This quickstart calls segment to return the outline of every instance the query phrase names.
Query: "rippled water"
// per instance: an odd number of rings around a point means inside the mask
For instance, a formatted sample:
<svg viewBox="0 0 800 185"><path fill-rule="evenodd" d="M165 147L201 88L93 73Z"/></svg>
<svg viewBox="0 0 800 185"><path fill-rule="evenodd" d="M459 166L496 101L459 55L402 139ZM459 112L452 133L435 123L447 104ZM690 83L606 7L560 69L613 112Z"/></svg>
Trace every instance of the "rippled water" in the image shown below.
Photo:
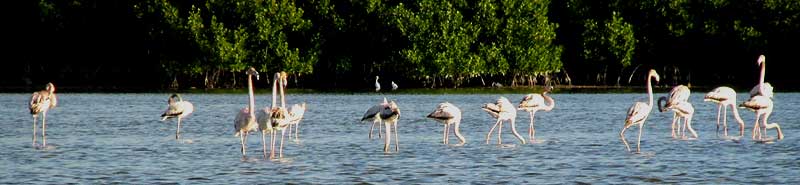
<svg viewBox="0 0 800 185"><path fill-rule="evenodd" d="M289 103L308 102L308 110L301 125L300 140L287 143L282 160L261 160L260 134L250 136L248 158L241 158L239 140L234 135L232 123L236 112L246 104L248 96L239 94L185 94L184 99L194 103L197 111L184 121L181 140L174 140L175 121L160 122L158 117L165 108L168 94L59 94L59 107L48 113L48 148L34 149L31 144L31 117L26 111L29 94L0 94L0 167L0 183L130 183L141 184L164 183L217 183L230 184L282 182L291 183L476 183L480 184L495 183L637 183L644 182L667 183L681 182L722 183L798 183L800 179L800 129L797 125L800 93L782 93L776 95L775 111L769 121L781 123L786 139L772 143L756 143L749 139L754 117L753 112L739 109L747 127L745 137L739 141L720 139L715 135L716 104L701 101L702 95L697 93L691 97L697 111L692 123L700 136L698 140L674 140L669 136L671 113L652 113L646 125L642 141L643 154L628 154L618 136L627 109L634 101L643 99L645 94L552 94L558 104L553 111L536 114L537 138L545 141L521 146L504 123L503 145L484 144L485 135L494 121L479 108L482 103L493 102L499 95L385 95L397 101L402 112L399 124L400 153L383 154L381 139L367 140L369 124L357 122L366 109L382 100L378 94L305 94L288 96ZM441 143L442 125L424 117L438 102L449 101L460 107L464 113L461 129L468 143L462 146L447 146ZM517 129L522 133L527 129L528 113L519 112ZM264 94L256 96L259 107L265 107L269 100ZM638 128L626 133L634 148ZM516 102L523 94L501 94ZM454 136L450 143L458 143ZM769 135L776 136L771 129Z"/></svg>

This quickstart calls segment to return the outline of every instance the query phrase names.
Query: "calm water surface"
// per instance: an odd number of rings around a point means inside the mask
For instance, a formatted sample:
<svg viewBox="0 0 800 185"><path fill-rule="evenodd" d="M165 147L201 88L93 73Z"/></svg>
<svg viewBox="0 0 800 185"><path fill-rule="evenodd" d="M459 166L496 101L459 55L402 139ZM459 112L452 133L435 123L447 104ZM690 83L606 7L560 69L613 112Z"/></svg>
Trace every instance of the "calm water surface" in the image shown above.
<svg viewBox="0 0 800 185"><path fill-rule="evenodd" d="M693 124L701 138L694 140L674 140L670 136L671 113L653 112L647 122L642 140L642 154L628 154L618 137L628 107L638 100L644 100L645 94L552 94L558 105L552 112L538 113L536 117L537 135L544 142L522 145L509 133L508 124L504 124L503 145L484 144L485 136L494 121L479 108L482 103L493 102L498 96L505 96L517 103L523 94L471 95L385 95L397 101L402 112L399 124L400 153L383 154L381 139L367 140L369 124L357 122L366 109L382 100L382 96L375 94L312 94L288 95L288 103L308 102L308 110L301 125L300 140L287 142L282 160L262 160L259 134L251 135L248 142L249 152L246 158L241 157L239 139L233 135L234 114L247 103L247 96L243 94L184 94L184 99L193 102L197 111L184 121L181 140L174 140L175 120L160 122L158 117L166 107L167 94L59 94L59 106L48 114L48 148L34 149L31 145L32 120L26 109L30 94L0 94L0 184L39 183L128 183L143 184L166 183L216 183L231 184L284 182L291 183L471 183L528 183L539 184L562 183L723 183L750 184L759 183L791 184L800 182L800 129L799 125L800 93L780 93L776 95L775 111L769 121L781 123L786 139L772 143L756 143L748 138L755 118L752 112L740 108L740 113L746 124L746 137L739 140L720 139L715 135L716 105L702 101L702 94L696 93L690 98L696 109ZM460 107L464 113L461 129L468 143L462 146L447 146L441 143L442 125L425 117L439 102L448 101ZM527 113L519 111L517 129L525 135L529 118ZM264 93L256 99L259 108L267 106L269 99ZM638 128L633 126L627 137L634 147ZM729 113L732 131L738 129ZM775 137L775 130L770 130L769 135ZM458 143L454 136L450 143ZM740 102L746 98L742 92Z"/></svg>

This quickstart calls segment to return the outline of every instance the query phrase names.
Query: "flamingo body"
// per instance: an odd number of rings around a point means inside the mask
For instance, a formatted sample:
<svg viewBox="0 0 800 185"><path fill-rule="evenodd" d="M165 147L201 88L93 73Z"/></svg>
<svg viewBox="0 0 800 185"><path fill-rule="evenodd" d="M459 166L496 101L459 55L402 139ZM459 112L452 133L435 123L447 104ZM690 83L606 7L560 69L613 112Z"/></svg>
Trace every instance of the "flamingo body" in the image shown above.
<svg viewBox="0 0 800 185"><path fill-rule="evenodd" d="M460 144L464 144L466 139L461 135L459 127L461 121L462 113L460 109L454 105L448 102L444 102L437 105L433 112L427 115L427 117L435 120L443 124L444 124L443 138L443 142L447 144L449 143L448 134L450 125L454 125L454 132L456 136L460 141Z"/></svg>

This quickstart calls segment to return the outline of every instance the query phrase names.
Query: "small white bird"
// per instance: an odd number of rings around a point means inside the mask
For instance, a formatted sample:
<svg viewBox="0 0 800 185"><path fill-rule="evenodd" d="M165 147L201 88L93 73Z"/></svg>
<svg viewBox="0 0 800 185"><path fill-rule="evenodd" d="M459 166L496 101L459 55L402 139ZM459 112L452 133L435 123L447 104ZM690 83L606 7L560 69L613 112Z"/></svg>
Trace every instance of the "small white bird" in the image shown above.
<svg viewBox="0 0 800 185"><path fill-rule="evenodd" d="M393 81L391 81L392 91L393 89L393 91L398 89L398 85Z"/></svg>
<svg viewBox="0 0 800 185"><path fill-rule="evenodd" d="M379 92L381 88L380 84L378 80L379 80L379 76L376 76L375 79L375 91L378 92Z"/></svg>
<svg viewBox="0 0 800 185"><path fill-rule="evenodd" d="M168 102L168 107L166 111L161 115L161 121L163 121L172 118L177 118L177 126L175 139L179 139L181 124L181 120L186 117L193 113L194 108L192 103L187 101L183 101L179 94L174 94L169 97Z"/></svg>

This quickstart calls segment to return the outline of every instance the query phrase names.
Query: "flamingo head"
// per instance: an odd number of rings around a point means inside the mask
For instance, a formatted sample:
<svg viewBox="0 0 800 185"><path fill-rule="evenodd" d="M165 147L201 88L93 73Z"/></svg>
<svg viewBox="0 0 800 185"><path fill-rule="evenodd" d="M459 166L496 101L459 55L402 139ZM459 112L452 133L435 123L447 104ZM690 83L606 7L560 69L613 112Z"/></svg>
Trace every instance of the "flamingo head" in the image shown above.
<svg viewBox="0 0 800 185"><path fill-rule="evenodd" d="M648 78L654 78L656 83L660 81L660 77L656 71L657 70L651 69L648 74Z"/></svg>
<svg viewBox="0 0 800 185"><path fill-rule="evenodd" d="M47 85L46 83L46 88L45 88L48 92L53 93L55 92L55 87L53 83L48 83Z"/></svg>
<svg viewBox="0 0 800 185"><path fill-rule="evenodd" d="M765 57L764 55L760 55L757 61L757 62L758 65L762 65L765 61Z"/></svg>
<svg viewBox="0 0 800 185"><path fill-rule="evenodd" d="M282 81L280 81L284 89L285 88L286 88L288 84L288 79L287 81L288 76L287 73L282 71L282 72L278 73L280 74L280 80Z"/></svg>
<svg viewBox="0 0 800 185"><path fill-rule="evenodd" d="M256 80L259 80L259 75L255 68L254 67L250 67L247 71L246 73L247 75L251 75L255 76Z"/></svg>

